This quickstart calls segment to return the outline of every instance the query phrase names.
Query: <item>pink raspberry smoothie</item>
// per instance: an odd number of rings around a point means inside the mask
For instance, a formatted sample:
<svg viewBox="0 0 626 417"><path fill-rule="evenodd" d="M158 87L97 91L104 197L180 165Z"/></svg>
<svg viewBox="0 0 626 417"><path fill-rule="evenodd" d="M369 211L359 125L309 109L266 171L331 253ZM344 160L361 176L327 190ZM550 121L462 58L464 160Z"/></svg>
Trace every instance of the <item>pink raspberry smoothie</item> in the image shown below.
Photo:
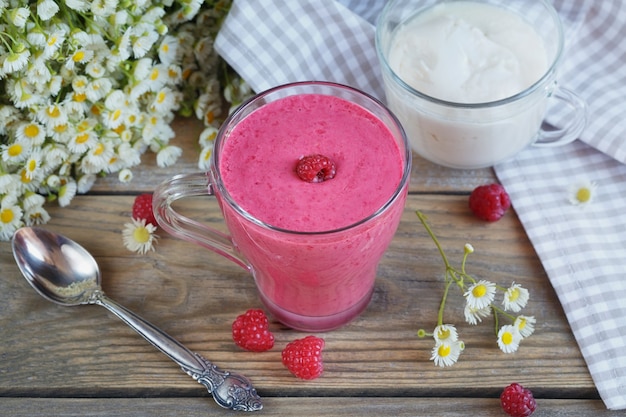
<svg viewBox="0 0 626 417"><path fill-rule="evenodd" d="M246 213L259 221L250 221L219 198L233 242L250 263L262 299L270 311L280 320L296 329L323 331L338 327L361 312L368 304L373 291L377 265L393 237L403 211L408 182L404 179L407 162L397 140L384 122L363 107L335 96L318 94L301 94L278 99L255 110L241 121L229 133L217 159L226 195ZM295 169L299 158L311 154L326 155L336 164L335 177L319 183L305 182L297 176ZM260 222L270 227L261 227Z"/></svg>

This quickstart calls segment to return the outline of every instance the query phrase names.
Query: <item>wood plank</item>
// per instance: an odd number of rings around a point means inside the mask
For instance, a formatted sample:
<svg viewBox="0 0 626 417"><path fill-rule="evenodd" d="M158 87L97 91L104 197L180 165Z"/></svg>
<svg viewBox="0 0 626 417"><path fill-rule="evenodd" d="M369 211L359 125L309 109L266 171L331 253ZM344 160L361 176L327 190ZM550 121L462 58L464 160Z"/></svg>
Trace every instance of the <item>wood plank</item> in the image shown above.
<svg viewBox="0 0 626 417"><path fill-rule="evenodd" d="M304 334L286 329L274 321L270 324L277 337L274 350L260 354L241 351L231 342L230 325L235 316L248 308L260 307L252 280L244 270L204 249L162 234L156 251L143 256L128 252L122 245L121 229L129 217L133 196L79 196L75 205L50 210L53 218L48 227L78 241L94 254L103 272L105 292L125 306L129 307L223 368L241 372L251 378L262 396L496 396L506 384L517 380L545 398L597 398L596 391L559 304L540 263L513 211L498 222L487 224L476 219L467 211L466 196L411 194L398 233L382 263L372 303L362 316L342 329L324 334L326 371L322 378L307 382L296 380L280 365L280 351L286 343ZM204 390L146 342L98 306L68 308L55 305L40 298L21 277L13 261L8 242L0 242L0 324L0 396L133 396L196 396ZM508 356L497 349L491 323L475 326L464 325L460 294L454 294L445 321L456 324L467 347L456 367L440 369L429 360L432 342L415 337L418 327L434 327L442 289L442 261L413 212L418 209L426 213L453 263L459 262L465 241L477 248L467 267L475 276L492 279L506 286L513 280L529 288L532 297L526 312L537 317L537 333L524 342L519 352ZM209 198L193 198L181 206L183 212L208 224L221 225L217 204Z"/></svg>
<svg viewBox="0 0 626 417"><path fill-rule="evenodd" d="M484 417L501 417L505 415L501 409L497 398L374 398L326 397L304 398L295 397L291 398L264 398L264 409L249 415L296 416L359 416L430 417L434 416L451 417L479 416ZM233 416L232 411L221 409L208 398L142 398L132 399L122 398L108 399L98 398L94 399L42 398L0 398L0 406L5 413L14 417L96 417L113 416L117 417L146 416L171 416L204 417L209 414L213 416ZM537 399L538 407L532 417L614 417L623 416L623 412L606 410L600 400L583 400Z"/></svg>
<svg viewBox="0 0 626 417"><path fill-rule="evenodd" d="M163 168L157 167L154 153L148 152L142 156L142 164L134 169L134 177L132 182L127 184L120 184L115 173L98 180L90 192L94 193L126 193L151 192L158 184L176 174L194 172L198 171L197 160L199 153L197 142L198 137L202 129L202 125L197 119L179 117L174 121L172 126L177 135L171 143L183 148L183 155L174 166ZM410 186L411 191L418 192L445 192L449 193L468 192L479 185L496 181L495 175L492 169L464 170L452 169L433 164L414 153Z"/></svg>

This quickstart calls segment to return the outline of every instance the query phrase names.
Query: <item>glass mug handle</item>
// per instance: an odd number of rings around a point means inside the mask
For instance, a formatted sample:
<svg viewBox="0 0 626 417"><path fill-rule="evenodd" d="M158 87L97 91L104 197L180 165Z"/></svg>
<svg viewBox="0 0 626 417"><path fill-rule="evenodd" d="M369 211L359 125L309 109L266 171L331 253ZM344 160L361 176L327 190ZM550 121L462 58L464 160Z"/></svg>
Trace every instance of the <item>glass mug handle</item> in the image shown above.
<svg viewBox="0 0 626 417"><path fill-rule="evenodd" d="M194 243L216 252L246 269L251 269L247 261L235 248L229 235L189 218L175 211L172 206L174 202L188 197L214 195L212 184L208 173L197 172L193 173L176 175L160 184L153 193L153 212L160 227L170 234L181 239Z"/></svg>
<svg viewBox="0 0 626 417"><path fill-rule="evenodd" d="M538 138L533 144L533 146L542 147L552 147L564 145L572 142L577 139L582 132L586 125L587 119L587 107L585 101L575 93L568 89L557 86L548 98L558 100L565 104L570 112L572 113L564 127L560 128L553 128L549 130L542 126L538 134Z"/></svg>

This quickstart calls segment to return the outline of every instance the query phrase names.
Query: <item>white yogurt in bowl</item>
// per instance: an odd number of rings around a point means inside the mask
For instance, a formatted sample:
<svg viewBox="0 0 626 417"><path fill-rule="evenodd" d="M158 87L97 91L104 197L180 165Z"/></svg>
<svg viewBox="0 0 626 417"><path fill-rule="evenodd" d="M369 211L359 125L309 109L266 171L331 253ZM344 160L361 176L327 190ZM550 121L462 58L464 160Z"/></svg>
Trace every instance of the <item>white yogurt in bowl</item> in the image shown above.
<svg viewBox="0 0 626 417"><path fill-rule="evenodd" d="M480 168L494 165L510 157L538 139L549 96L556 91L555 72L563 46L563 36L558 15L546 1L493 1L467 0L438 2L413 0L401 2L392 0L384 9L377 25L377 50L382 64L387 103L403 124L414 150L423 157L441 165L457 168ZM577 132L564 134L551 143L566 143L576 138Z"/></svg>

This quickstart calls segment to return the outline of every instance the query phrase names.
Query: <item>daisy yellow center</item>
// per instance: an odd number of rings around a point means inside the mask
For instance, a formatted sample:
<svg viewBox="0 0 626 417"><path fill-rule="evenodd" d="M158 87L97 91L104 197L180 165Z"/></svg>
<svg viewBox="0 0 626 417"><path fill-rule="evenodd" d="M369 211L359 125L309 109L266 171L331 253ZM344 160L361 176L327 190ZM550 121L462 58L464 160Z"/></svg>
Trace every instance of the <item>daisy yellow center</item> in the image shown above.
<svg viewBox="0 0 626 417"><path fill-rule="evenodd" d="M439 346L438 351L438 355L441 357L446 357L450 355L451 353L451 348L450 346L446 344L443 344Z"/></svg>
<svg viewBox="0 0 626 417"><path fill-rule="evenodd" d="M30 160L27 167L27 170L31 172L35 171L35 170L37 167L37 162L34 160Z"/></svg>
<svg viewBox="0 0 626 417"><path fill-rule="evenodd" d="M34 138L35 137L39 134L40 130L39 127L33 124L29 124L24 130L25 135L30 138Z"/></svg>
<svg viewBox="0 0 626 417"><path fill-rule="evenodd" d="M505 332L502 336L502 340L503 344L508 345L512 343L513 341L513 337L512 333L508 332Z"/></svg>
<svg viewBox="0 0 626 417"><path fill-rule="evenodd" d="M21 173L20 174L21 182L25 184L27 184L31 182L31 178L29 178L27 169L22 169Z"/></svg>
<svg viewBox="0 0 626 417"><path fill-rule="evenodd" d="M169 45L165 44L162 47L162 51L166 53L169 51Z"/></svg>
<svg viewBox="0 0 626 417"><path fill-rule="evenodd" d="M480 298L485 296L487 292L487 288L486 286L481 284L474 287L472 291L472 295L477 298Z"/></svg>
<svg viewBox="0 0 626 417"><path fill-rule="evenodd" d="M81 132L84 132L90 128L90 125L88 121L84 120L82 122L77 125L77 129Z"/></svg>
<svg viewBox="0 0 626 417"><path fill-rule="evenodd" d="M73 97L75 101L81 103L79 102L84 102L86 99L86 94L82 93L75 93Z"/></svg>
<svg viewBox="0 0 626 417"><path fill-rule="evenodd" d="M102 154L103 153L105 148L103 144L99 142L95 149L93 153L93 154L97 156Z"/></svg>
<svg viewBox="0 0 626 417"><path fill-rule="evenodd" d="M144 227L137 227L134 231L133 233L133 237L137 243L147 243L150 239L150 232Z"/></svg>
<svg viewBox="0 0 626 417"><path fill-rule="evenodd" d="M117 109L113 112L112 117L112 119L116 121L117 120L121 117L122 113L123 112L119 109Z"/></svg>
<svg viewBox="0 0 626 417"><path fill-rule="evenodd" d="M591 191L589 188L583 187L578 190L576 194L576 199L582 203L588 202L590 200L591 196Z"/></svg>
<svg viewBox="0 0 626 417"><path fill-rule="evenodd" d="M46 111L47 115L52 118L56 118L60 116L60 111L58 107L54 106L53 107L49 107Z"/></svg>
<svg viewBox="0 0 626 417"><path fill-rule="evenodd" d="M78 52L74 54L73 58L72 58L74 62L78 62L82 61L85 57L85 55L84 51L78 51Z"/></svg>
<svg viewBox="0 0 626 417"><path fill-rule="evenodd" d="M444 340L449 338L450 336L450 331L447 329L439 329L438 332L438 337L440 340Z"/></svg>
<svg viewBox="0 0 626 417"><path fill-rule="evenodd" d="M168 72L168 76L171 78L176 78L178 74L177 72L173 70L169 70Z"/></svg>
<svg viewBox="0 0 626 417"><path fill-rule="evenodd" d="M10 146L9 147L7 151L8 151L9 156L13 157L17 156L21 154L23 150L22 146L19 144L14 144Z"/></svg>
<svg viewBox="0 0 626 417"><path fill-rule="evenodd" d="M510 290L508 294L509 298L510 301L512 302L516 301L519 297L520 296L520 292L518 288L514 288Z"/></svg>
<svg viewBox="0 0 626 417"><path fill-rule="evenodd" d="M66 124L62 124L57 126L56 126L52 129L57 133L62 133L67 131L68 129L68 125Z"/></svg>
<svg viewBox="0 0 626 417"><path fill-rule="evenodd" d="M206 121L210 124L212 124L215 118L215 115L213 111L211 110L205 114Z"/></svg>
<svg viewBox="0 0 626 417"><path fill-rule="evenodd" d="M89 139L89 135L85 133L81 134L76 137L76 143L81 144L85 143Z"/></svg>
<svg viewBox="0 0 626 417"><path fill-rule="evenodd" d="M2 222L3 223L8 224L6 223L11 223L14 217L14 214L12 210L8 209L5 209L0 212L0 219Z"/></svg>
<svg viewBox="0 0 626 417"><path fill-rule="evenodd" d="M210 159L212 153L213 152L210 151L206 152L206 153L204 157L204 160L207 161Z"/></svg>
<svg viewBox="0 0 626 417"><path fill-rule="evenodd" d="M150 79L153 81L158 79L159 75L159 70L155 68L151 73L150 75Z"/></svg>
<svg viewBox="0 0 626 417"><path fill-rule="evenodd" d="M162 103L164 102L166 98L166 94L164 92L160 92L157 97L157 101L158 103Z"/></svg>
<svg viewBox="0 0 626 417"><path fill-rule="evenodd" d="M519 323L518 321L518 326L519 330L523 330L526 326L526 319L520 318Z"/></svg>

